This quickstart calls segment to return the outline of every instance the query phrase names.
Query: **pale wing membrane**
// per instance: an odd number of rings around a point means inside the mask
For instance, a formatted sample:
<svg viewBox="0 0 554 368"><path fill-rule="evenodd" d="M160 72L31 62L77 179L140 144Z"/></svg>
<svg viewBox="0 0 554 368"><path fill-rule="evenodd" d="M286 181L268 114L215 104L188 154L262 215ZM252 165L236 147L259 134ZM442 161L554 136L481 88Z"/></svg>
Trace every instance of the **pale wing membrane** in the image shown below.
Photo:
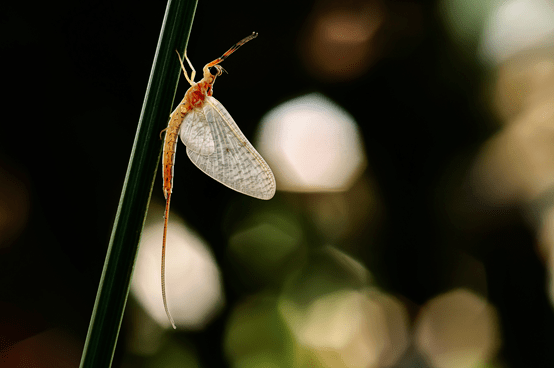
<svg viewBox="0 0 554 368"><path fill-rule="evenodd" d="M182 142L186 145L187 149L202 155L210 155L214 153L215 149L214 137L203 111L200 107L189 111L184 118L180 130L180 135Z"/></svg>
<svg viewBox="0 0 554 368"><path fill-rule="evenodd" d="M213 137L214 151L212 155L204 155L187 146L187 154L194 164L212 178L237 191L261 199L269 199L273 197L276 188L275 181L272 171L264 160L245 137L225 108L214 97L207 97L202 109Z"/></svg>

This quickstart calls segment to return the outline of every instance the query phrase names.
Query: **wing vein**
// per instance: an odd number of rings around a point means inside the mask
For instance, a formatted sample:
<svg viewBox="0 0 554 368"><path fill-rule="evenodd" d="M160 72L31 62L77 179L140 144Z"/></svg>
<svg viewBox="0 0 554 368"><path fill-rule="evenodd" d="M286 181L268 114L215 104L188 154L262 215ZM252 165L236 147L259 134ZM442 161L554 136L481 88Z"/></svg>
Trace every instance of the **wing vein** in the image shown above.
<svg viewBox="0 0 554 368"><path fill-rule="evenodd" d="M201 139L191 139L189 134L181 138L187 146L187 154L193 163L208 175L225 185L239 192L261 199L270 199L275 193L275 180L271 169L243 134L225 108L214 98L210 96L205 99L204 105L193 112L194 116L188 118L187 122L203 125L204 126L189 126L197 134L206 133ZM204 149L202 144L207 144L210 148ZM190 141L190 145L186 139Z"/></svg>

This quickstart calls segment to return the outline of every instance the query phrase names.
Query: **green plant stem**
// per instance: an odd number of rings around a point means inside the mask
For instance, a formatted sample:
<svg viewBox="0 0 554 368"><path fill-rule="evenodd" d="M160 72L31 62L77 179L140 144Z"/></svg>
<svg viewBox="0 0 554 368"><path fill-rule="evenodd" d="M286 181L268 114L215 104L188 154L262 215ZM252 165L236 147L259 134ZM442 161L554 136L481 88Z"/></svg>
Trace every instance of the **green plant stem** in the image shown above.
<svg viewBox="0 0 554 368"><path fill-rule="evenodd" d="M80 364L80 368L102 368L111 366L130 286L131 279L143 226L147 211L161 151L162 143L159 135L167 121L171 110L180 73L179 62L174 50L183 51L187 44L198 0L169 0L167 6L152 68L127 171L101 278Z"/></svg>

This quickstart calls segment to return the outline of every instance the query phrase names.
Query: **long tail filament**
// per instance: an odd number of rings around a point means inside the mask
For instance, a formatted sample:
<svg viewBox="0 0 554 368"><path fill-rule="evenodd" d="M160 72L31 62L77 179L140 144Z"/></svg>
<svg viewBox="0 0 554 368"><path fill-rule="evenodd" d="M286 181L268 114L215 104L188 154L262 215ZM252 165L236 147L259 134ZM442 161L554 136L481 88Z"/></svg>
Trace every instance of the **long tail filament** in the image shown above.
<svg viewBox="0 0 554 368"><path fill-rule="evenodd" d="M165 263L166 243L168 222L169 210L170 206L171 192L168 192L166 200L166 204L164 216L164 220L163 239L162 248L161 271L161 278L162 294L163 302L166 314L173 328L176 329L176 326L172 317L169 311L166 298L165 277Z"/></svg>

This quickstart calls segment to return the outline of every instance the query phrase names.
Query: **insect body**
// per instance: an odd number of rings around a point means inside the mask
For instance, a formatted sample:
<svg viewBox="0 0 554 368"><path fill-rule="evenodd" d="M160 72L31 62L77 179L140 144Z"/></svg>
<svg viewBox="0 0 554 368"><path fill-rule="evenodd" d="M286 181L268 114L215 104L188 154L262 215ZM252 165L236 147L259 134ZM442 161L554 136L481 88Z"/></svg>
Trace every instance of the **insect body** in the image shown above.
<svg viewBox="0 0 554 368"><path fill-rule="evenodd" d="M245 43L257 37L256 32L236 44L220 57L204 66L202 80L197 83L194 82L195 70L185 52L185 58L192 71L189 79L180 55L179 58L184 75L191 86L180 103L171 115L165 136L162 161L163 169L163 188L166 201L162 250L162 263L161 270L163 303L167 315L173 327L176 328L167 306L165 287L165 255L167 228L173 181L173 171L178 135L186 147L187 155L196 166L214 179L234 190L253 197L267 200L272 198L276 189L275 179L269 166L245 137L223 105L212 96L215 79L225 71L219 64Z"/></svg>

